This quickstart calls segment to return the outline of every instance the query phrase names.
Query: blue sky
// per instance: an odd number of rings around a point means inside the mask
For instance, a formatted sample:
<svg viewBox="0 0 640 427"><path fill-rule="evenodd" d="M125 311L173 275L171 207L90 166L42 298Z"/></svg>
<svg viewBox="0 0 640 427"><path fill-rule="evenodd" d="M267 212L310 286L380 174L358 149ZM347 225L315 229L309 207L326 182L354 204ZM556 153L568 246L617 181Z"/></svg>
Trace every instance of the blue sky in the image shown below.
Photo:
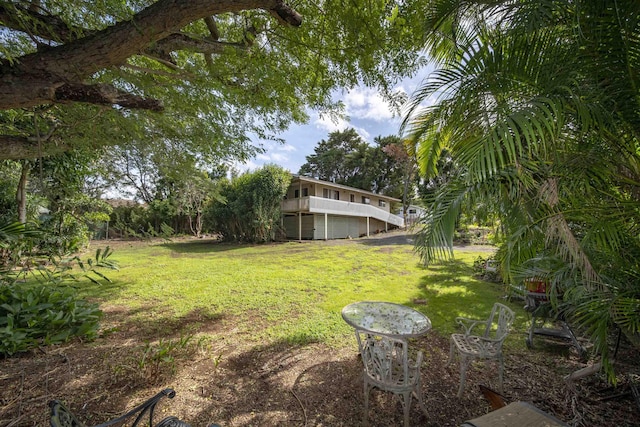
<svg viewBox="0 0 640 427"><path fill-rule="evenodd" d="M376 136L398 135L402 117L398 115L394 115L390 107L374 89L363 87L358 87L350 91L336 92L334 99L343 101L348 120L341 120L336 123L327 117L322 117L316 112L310 112L310 121L305 125L295 125L279 136L286 142L282 144L270 141L257 141L266 149L265 153L238 167L243 170L254 169L268 163L276 164L285 168L292 172L297 173L301 165L306 162L306 156L313 154L314 149L321 140L327 139L330 132L343 130L350 127L354 128L364 140L372 145ZM425 69L412 78L404 80L395 87L410 96L427 75L429 70Z"/></svg>

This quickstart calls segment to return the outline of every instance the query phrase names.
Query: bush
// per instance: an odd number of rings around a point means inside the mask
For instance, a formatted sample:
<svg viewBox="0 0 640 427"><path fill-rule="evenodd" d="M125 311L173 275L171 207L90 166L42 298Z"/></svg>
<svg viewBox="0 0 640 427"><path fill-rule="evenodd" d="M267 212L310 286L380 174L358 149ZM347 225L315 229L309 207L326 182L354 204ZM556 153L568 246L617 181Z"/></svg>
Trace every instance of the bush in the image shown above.
<svg viewBox="0 0 640 427"><path fill-rule="evenodd" d="M12 355L19 352L23 352L41 345L48 345L64 342L74 336L81 336L90 340L97 336L98 324L102 314L97 305L78 298L75 290L69 287L61 288L54 288L46 284L40 284L34 287L0 286L0 355Z"/></svg>
<svg viewBox="0 0 640 427"><path fill-rule="evenodd" d="M273 241L280 230L281 203L291 180L291 174L279 166L267 165L253 172L248 172L228 182L223 182L220 187L220 194L225 201L214 201L206 208L204 217L206 231L219 234L226 240L250 242L264 242Z"/></svg>
<svg viewBox="0 0 640 427"><path fill-rule="evenodd" d="M102 315L97 305L79 298L76 290L66 284L84 277L96 283L101 279L110 281L96 269L101 268L117 269L117 265L108 259L112 253L109 248L96 251L95 258L84 261L76 256L69 259L64 259L47 247L38 250L38 244L48 234L37 230L30 230L21 223L0 225L0 249L7 250L12 256L6 259L4 264L0 265L0 354L7 356L43 345L49 345L64 342L75 336L91 339L95 338L98 328L98 322Z"/></svg>

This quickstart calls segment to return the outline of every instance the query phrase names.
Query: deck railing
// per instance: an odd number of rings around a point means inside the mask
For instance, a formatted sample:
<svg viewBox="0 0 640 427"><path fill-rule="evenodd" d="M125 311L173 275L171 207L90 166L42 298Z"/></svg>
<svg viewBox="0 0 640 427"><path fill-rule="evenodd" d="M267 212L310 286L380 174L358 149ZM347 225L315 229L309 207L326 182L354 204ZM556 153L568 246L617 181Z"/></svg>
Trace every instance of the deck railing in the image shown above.
<svg viewBox="0 0 640 427"><path fill-rule="evenodd" d="M311 196L301 198L285 200L281 203L283 212L294 212L325 213L335 215L349 216L368 217L374 218L400 227L404 227L404 219L385 210L368 204L358 203Z"/></svg>

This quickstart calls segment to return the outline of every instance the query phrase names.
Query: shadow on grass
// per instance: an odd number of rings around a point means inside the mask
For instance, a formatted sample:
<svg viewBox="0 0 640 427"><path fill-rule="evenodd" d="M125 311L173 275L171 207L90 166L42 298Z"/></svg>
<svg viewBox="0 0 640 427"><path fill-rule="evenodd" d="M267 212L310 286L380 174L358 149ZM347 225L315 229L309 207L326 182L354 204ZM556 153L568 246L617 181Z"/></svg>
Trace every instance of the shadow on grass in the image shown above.
<svg viewBox="0 0 640 427"><path fill-rule="evenodd" d="M159 340L183 337L199 333L218 333L226 318L224 314L212 311L205 308L197 308L181 316L157 314L152 319L147 313L155 308L149 307L142 307L136 309L120 308L112 309L107 311L110 321L118 325L118 330L123 331L129 339L136 343L154 342Z"/></svg>
<svg viewBox="0 0 640 427"><path fill-rule="evenodd" d="M287 244L291 242L250 243L246 243L228 242L211 239L201 239L197 240L193 240L180 242L167 242L160 245L174 252L184 254L208 254L218 252L226 252L251 247L259 247L278 246Z"/></svg>
<svg viewBox="0 0 640 427"><path fill-rule="evenodd" d="M189 420L195 425L203 425L214 421L226 425L273 426L277 425L350 426L361 425L363 419L362 366L355 343L352 350L338 360L332 350L322 345L291 346L283 340L269 345L255 347L229 358L224 364L226 374L224 383L213 380L208 384L206 392L213 396L214 401ZM375 419L375 425L383 426L402 425L402 410L399 402L390 393L371 392L370 419ZM424 425L424 415L418 411L414 402L411 413L412 425ZM218 418L211 420L211 414L218 414Z"/></svg>
<svg viewBox="0 0 640 427"><path fill-rule="evenodd" d="M367 246L388 246L392 245L397 246L405 246L413 248L414 242L413 244L414 234L404 233L401 232L391 233L391 234L382 233L381 234L355 240L358 243Z"/></svg>
<svg viewBox="0 0 640 427"><path fill-rule="evenodd" d="M84 283L80 286L74 286L82 297L89 298L97 298L102 300L106 300L110 298L118 295L131 284L128 282L115 280L113 281L109 281L101 280L100 283L96 283L92 282ZM108 276L107 272L106 276Z"/></svg>
<svg viewBox="0 0 640 427"><path fill-rule="evenodd" d="M490 312L494 303L499 302L507 303L504 299L504 287L499 284L478 280L472 277L472 268L464 261L455 259L428 266L429 274L422 277L418 285L419 297L423 305L417 305L417 309L427 315L431 320L434 328L438 329L443 333L448 334L457 330L456 317L467 317L479 319L486 319ZM409 301L407 305L414 305L414 301ZM517 305L507 304L517 309ZM519 310L523 316L525 314L523 310Z"/></svg>
<svg viewBox="0 0 640 427"><path fill-rule="evenodd" d="M98 339L90 343L74 342L46 347L46 351L34 351L4 361L0 386L7 395L19 396L27 383L28 392L24 396L30 403L26 411L24 405L0 405L0 420L14 419L16 425L49 425L47 403L51 399L61 399L86 425L94 425L116 417L179 379L181 365L189 366L188 361L199 359L212 363L211 357L203 357L201 344L195 338L187 342L182 338L194 334L223 335L224 316L198 309L176 318L160 317L150 320L139 321L135 319L145 308L133 310L119 308L108 312L105 321L106 328ZM164 345L146 345L164 339ZM162 353L171 347L174 353Z"/></svg>

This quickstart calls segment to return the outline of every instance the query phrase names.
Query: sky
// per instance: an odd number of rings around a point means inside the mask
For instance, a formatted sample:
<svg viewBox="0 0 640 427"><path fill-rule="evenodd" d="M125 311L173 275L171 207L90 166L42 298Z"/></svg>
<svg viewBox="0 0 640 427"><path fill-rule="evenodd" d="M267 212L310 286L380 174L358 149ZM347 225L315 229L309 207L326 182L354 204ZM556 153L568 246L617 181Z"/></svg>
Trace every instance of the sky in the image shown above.
<svg viewBox="0 0 640 427"><path fill-rule="evenodd" d="M295 174L306 161L306 156L314 153L314 149L321 140L327 140L330 132L344 130L350 127L355 129L362 138L370 144L374 144L374 138L381 136L398 135L402 117L394 113L390 107L374 88L358 87L350 91L342 91L334 93L334 99L343 101L348 120L342 120L336 123L328 117L322 117L316 112L310 112L310 119L306 125L294 125L287 131L279 135L286 143L282 144L271 141L255 141L266 149L264 153L244 164L236 166L242 170L253 170L269 163L278 165ZM395 87L410 96L428 74L429 70L425 69L413 77L403 81Z"/></svg>

